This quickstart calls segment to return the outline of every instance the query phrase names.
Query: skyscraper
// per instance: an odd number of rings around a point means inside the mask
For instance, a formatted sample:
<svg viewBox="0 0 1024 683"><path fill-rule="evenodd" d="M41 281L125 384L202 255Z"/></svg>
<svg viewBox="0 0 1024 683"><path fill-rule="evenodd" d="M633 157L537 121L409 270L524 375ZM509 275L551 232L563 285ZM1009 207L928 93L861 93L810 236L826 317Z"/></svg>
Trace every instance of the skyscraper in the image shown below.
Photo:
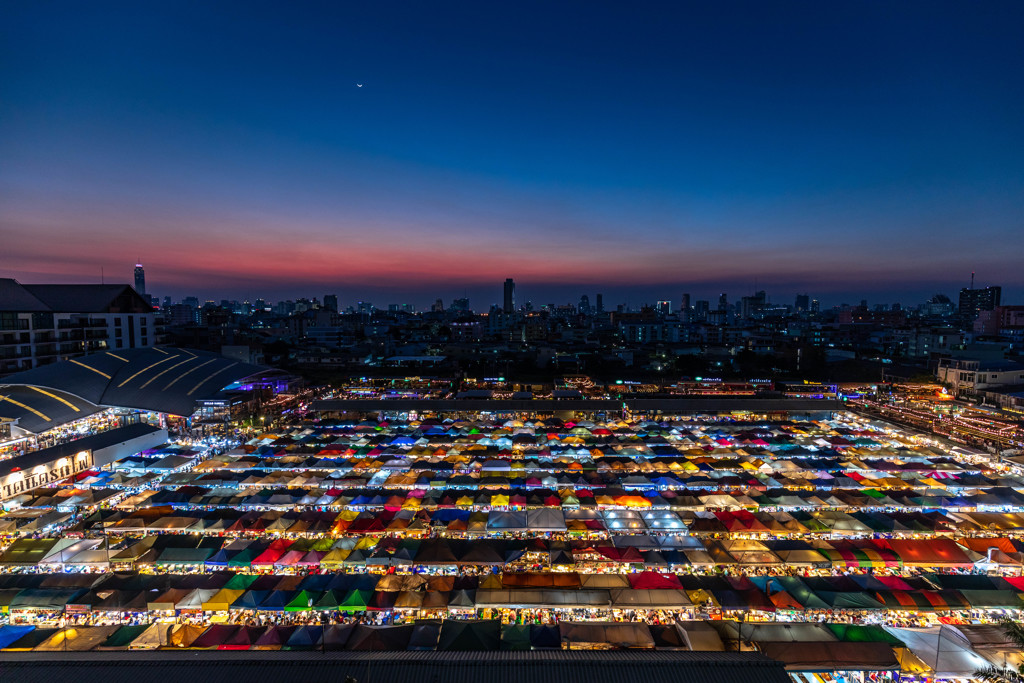
<svg viewBox="0 0 1024 683"><path fill-rule="evenodd" d="M797 294L795 301L795 308L797 312L805 312L810 310L810 300L809 295L805 294Z"/></svg>
<svg viewBox="0 0 1024 683"><path fill-rule="evenodd" d="M762 290L757 292L752 296L741 297L740 308L740 315L743 319L748 320L758 317L763 308L767 305L767 297L766 292Z"/></svg>
<svg viewBox="0 0 1024 683"><path fill-rule="evenodd" d="M144 296L146 295L145 272L142 263L136 263L134 270L134 287L136 292Z"/></svg>
<svg viewBox="0 0 1024 683"><path fill-rule="evenodd" d="M600 292L596 296L596 313L604 313L603 300L603 296Z"/></svg>
<svg viewBox="0 0 1024 683"><path fill-rule="evenodd" d="M510 314L514 312L515 308L515 301L514 297L515 285L513 278L507 278L504 283L504 302L503 309L506 314Z"/></svg>
<svg viewBox="0 0 1024 683"><path fill-rule="evenodd" d="M337 295L333 294L324 295L323 302L323 307L328 310L334 312L338 312L338 299Z"/></svg>
<svg viewBox="0 0 1024 683"><path fill-rule="evenodd" d="M983 288L964 288L960 290L958 311L960 315L967 319L972 320L976 319L981 311L991 311L1001 304L1001 286L991 286Z"/></svg>

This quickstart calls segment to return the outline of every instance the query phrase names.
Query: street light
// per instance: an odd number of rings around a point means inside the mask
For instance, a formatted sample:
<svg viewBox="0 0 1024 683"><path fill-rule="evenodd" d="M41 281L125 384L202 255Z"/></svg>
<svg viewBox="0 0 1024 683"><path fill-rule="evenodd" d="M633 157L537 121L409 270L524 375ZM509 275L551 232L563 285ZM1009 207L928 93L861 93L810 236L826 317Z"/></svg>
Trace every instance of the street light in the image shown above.
<svg viewBox="0 0 1024 683"><path fill-rule="evenodd" d="M745 612L740 612L737 616L738 629L737 638L737 653L741 652L742 642L742 626L745 620Z"/></svg>
<svg viewBox="0 0 1024 683"><path fill-rule="evenodd" d="M329 623L328 617L326 612L320 612L320 619L322 627L321 645L322 649L322 654L326 654L326 638L327 630ZM310 604L312 601L310 599Z"/></svg>

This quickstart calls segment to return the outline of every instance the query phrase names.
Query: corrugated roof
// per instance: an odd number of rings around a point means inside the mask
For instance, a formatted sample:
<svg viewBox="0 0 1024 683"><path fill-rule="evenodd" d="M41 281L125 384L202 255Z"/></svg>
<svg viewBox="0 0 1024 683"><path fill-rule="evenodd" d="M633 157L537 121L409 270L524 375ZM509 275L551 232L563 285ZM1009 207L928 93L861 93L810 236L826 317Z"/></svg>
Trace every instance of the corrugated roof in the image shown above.
<svg viewBox="0 0 1024 683"><path fill-rule="evenodd" d="M0 417L18 419L18 427L33 433L40 433L74 420L86 417L103 409L91 402L59 390L17 385L13 386L0 384Z"/></svg>
<svg viewBox="0 0 1024 683"><path fill-rule="evenodd" d="M214 396L226 386L248 377L272 372L271 368L239 362L214 353L167 347L119 350L85 356L10 375L3 380L8 385L34 386L68 393L100 406L126 407L185 416L192 414L197 401Z"/></svg>

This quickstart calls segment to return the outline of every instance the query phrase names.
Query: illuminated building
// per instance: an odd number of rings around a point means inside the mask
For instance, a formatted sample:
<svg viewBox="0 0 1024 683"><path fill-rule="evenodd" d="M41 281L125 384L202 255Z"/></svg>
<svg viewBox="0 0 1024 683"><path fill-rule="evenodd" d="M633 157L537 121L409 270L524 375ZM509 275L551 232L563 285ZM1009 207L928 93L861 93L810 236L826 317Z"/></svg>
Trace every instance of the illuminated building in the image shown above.
<svg viewBox="0 0 1024 683"><path fill-rule="evenodd" d="M981 311L991 311L1000 305L1001 299L1001 287L996 286L981 288L964 288L960 290L958 310L959 314L970 321L976 319Z"/></svg>
<svg viewBox="0 0 1024 683"><path fill-rule="evenodd" d="M145 272L142 263L136 263L134 270L134 287L136 292L144 296L147 295L145 281Z"/></svg>

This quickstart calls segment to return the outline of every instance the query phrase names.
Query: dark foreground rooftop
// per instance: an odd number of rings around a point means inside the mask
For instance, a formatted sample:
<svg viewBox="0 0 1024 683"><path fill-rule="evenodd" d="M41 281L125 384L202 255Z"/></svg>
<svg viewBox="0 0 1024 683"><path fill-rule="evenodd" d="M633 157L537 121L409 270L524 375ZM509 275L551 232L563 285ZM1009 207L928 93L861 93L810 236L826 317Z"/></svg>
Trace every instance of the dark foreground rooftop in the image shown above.
<svg viewBox="0 0 1024 683"><path fill-rule="evenodd" d="M50 683L61 680L73 680L77 683L134 683L145 681L186 681L190 683L232 683L250 681L313 683L343 683L348 676L360 683L530 683L535 682L580 683L767 683L790 683L782 664L754 653L720 653L676 651L551 651L515 652L293 652L166 651L148 652L64 653L5 653L0 656L0 680L22 683Z"/></svg>

